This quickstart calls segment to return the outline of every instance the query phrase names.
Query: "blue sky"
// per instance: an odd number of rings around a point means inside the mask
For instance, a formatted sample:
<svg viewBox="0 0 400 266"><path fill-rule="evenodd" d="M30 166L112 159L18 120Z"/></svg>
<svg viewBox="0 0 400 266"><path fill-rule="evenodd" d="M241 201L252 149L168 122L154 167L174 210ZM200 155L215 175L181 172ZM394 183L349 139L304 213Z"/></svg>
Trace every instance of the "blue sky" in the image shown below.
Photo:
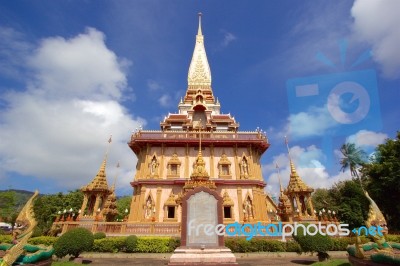
<svg viewBox="0 0 400 266"><path fill-rule="evenodd" d="M166 114L176 112L179 99L184 95L187 85L187 73L193 51L198 22L197 13L203 12L203 32L213 80L212 84L214 95L220 99L223 113L231 113L240 124L240 130L253 130L258 127L267 132L271 146L263 157L263 175L268 185L265 189L274 196L277 192L278 182L275 164L280 166L282 182L286 185L289 175L287 152L283 136L288 135L291 155L302 178L312 187L328 187L336 182L350 177L348 172L340 172L340 146L347 141L354 142L370 154L378 143L395 136L400 120L398 101L399 97L400 59L398 48L400 42L399 17L396 12L400 7L397 1L234 1L48 1L0 1L0 187L33 190L37 188L43 193L54 193L78 188L86 184L95 176L106 151L108 136L113 135L109 150L107 174L110 184L117 176L117 193L124 196L133 193L129 183L133 178L137 158L126 144L132 131L142 125L146 129L159 129L159 122ZM121 167L115 168L119 160Z"/></svg>

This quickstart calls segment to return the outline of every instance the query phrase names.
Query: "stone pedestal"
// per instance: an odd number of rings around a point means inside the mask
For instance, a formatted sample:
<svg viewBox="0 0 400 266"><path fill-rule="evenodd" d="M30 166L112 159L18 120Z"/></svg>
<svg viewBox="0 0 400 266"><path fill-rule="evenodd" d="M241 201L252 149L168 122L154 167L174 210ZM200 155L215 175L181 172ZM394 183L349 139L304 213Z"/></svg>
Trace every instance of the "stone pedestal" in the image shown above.
<svg viewBox="0 0 400 266"><path fill-rule="evenodd" d="M225 265L225 266L232 265L238 265L236 258L229 248L224 247L220 248L213 248L197 249L180 247L175 250L173 255L171 257L168 266L191 265L200 265L204 266Z"/></svg>

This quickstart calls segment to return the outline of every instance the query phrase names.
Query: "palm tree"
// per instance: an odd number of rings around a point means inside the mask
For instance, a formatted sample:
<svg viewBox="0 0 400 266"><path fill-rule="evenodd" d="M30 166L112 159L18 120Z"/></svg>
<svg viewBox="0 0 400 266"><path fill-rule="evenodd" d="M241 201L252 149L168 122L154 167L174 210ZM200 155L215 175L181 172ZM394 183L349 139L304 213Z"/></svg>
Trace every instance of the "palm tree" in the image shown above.
<svg viewBox="0 0 400 266"><path fill-rule="evenodd" d="M358 167L363 166L365 163L366 153L355 145L354 143L346 143L341 146L340 150L343 156L343 157L340 162L341 166L341 170L344 172L345 170L349 169L352 177L355 178L357 177L359 180L362 188L363 188L362 183L360 177L358 173Z"/></svg>

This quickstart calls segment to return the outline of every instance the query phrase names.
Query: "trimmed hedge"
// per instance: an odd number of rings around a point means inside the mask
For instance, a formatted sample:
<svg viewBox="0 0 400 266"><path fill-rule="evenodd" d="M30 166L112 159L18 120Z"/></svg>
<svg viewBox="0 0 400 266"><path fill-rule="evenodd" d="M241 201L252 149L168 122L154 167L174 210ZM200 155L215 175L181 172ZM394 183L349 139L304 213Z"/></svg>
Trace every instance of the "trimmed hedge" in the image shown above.
<svg viewBox="0 0 400 266"><path fill-rule="evenodd" d="M67 255L71 255L77 258L82 252L87 251L91 251L93 246L94 240L93 234L88 230L84 228L74 228L61 236L55 241L54 246L55 253L54 253L57 257L61 258Z"/></svg>
<svg viewBox="0 0 400 266"><path fill-rule="evenodd" d="M38 237L34 237L29 239L28 242L29 244L36 245L41 245L50 246L54 245L55 241L59 238L51 236L40 236Z"/></svg>
<svg viewBox="0 0 400 266"><path fill-rule="evenodd" d="M95 240L98 239L102 239L106 238L106 234L103 232L97 232L93 234Z"/></svg>
<svg viewBox="0 0 400 266"><path fill-rule="evenodd" d="M0 243L12 243L12 236L10 235L0 235Z"/></svg>
<svg viewBox="0 0 400 266"><path fill-rule="evenodd" d="M108 238L96 239L94 241L93 247L91 251L98 252L104 252L115 253L119 252L124 251L125 247L125 237L112 237Z"/></svg>
<svg viewBox="0 0 400 266"><path fill-rule="evenodd" d="M173 248L172 250L170 244L171 238L167 237L156 237L158 238L152 237L142 237L137 239L136 252L143 253L168 253L173 252Z"/></svg>

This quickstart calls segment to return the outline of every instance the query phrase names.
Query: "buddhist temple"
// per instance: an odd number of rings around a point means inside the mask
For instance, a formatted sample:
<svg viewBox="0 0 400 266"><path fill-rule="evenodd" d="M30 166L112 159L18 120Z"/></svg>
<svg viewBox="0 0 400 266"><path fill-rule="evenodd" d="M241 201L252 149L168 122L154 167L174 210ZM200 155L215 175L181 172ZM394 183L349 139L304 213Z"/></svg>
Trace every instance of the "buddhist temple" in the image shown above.
<svg viewBox="0 0 400 266"><path fill-rule="evenodd" d="M232 115L221 112L221 103L214 94L211 71L206 52L200 13L192 58L188 67L186 93L177 104L177 112L168 114L161 122L159 130L145 130L141 128L134 132L128 142L129 147L137 158L136 170L131 183L133 192L130 208L125 211L126 218L122 221L114 222L117 215L115 185L109 188L106 176L107 153L97 174L89 184L80 188L84 194L84 200L77 221L56 221L53 226L61 228L63 232L77 226L91 227L93 232L100 231L114 235L161 235L180 236L182 213L182 198L190 191L198 187L206 187L220 195L223 200L222 208L223 220L225 224L236 222L245 223L262 223L304 221L315 222L316 218L311 200L313 189L306 185L298 174L289 154L291 172L289 184L285 190L280 183L280 194L278 204L264 191L266 184L262 175L261 158L270 146L266 135L262 130L250 131L241 131L239 122Z"/></svg>
<svg viewBox="0 0 400 266"><path fill-rule="evenodd" d="M275 204L264 192L265 183L262 174L260 159L269 146L266 135L260 131L247 132L239 130L239 124L231 114L225 114L221 112L221 104L213 93L211 69L207 57L201 22L200 14L194 50L188 71L188 83L185 95L178 104L178 109L177 113L170 114L161 121L159 130L139 130L132 135L129 146L138 158L135 177L131 184L134 191L128 222L135 222L155 221L160 222L181 221L181 207L178 199L192 186L209 186L216 190L224 199L224 221L270 221L269 210L275 214L276 208Z"/></svg>

